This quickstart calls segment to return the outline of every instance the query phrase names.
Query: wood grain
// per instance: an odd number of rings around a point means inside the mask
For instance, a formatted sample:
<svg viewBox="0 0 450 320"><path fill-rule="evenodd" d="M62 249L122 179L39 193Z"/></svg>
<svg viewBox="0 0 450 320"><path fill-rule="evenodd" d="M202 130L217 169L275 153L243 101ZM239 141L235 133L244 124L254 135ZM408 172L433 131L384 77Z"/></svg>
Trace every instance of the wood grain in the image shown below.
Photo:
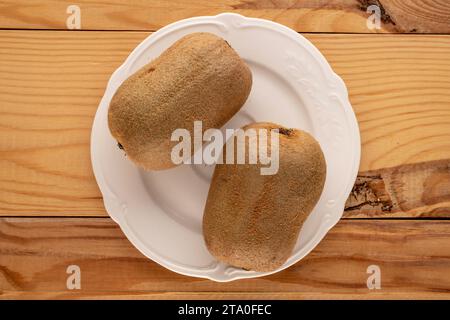
<svg viewBox="0 0 450 320"><path fill-rule="evenodd" d="M185 277L167 270L141 255L126 239L118 227L109 218L1 218L0 223L0 298L107 297L145 297L150 298L187 297L191 295L198 298L248 297L295 298L315 298L319 297L360 298L392 297L403 298L450 298L450 221L342 220L305 259L284 271L267 277L224 283L216 283L208 280ZM66 291L66 267L76 263L81 269L81 291ZM381 290L369 290L366 285L367 277L367 266L377 264L381 270Z"/></svg>
<svg viewBox="0 0 450 320"><path fill-rule="evenodd" d="M347 201L345 208L345 217L375 217L379 216L388 217L450 217L450 159L417 163L359 173L353 189Z"/></svg>
<svg viewBox="0 0 450 320"><path fill-rule="evenodd" d="M51 31L0 31L0 215L7 216L25 215L58 216L106 216L100 194L92 173L89 151L89 139L93 117L109 77L129 53L149 33L135 32L73 32ZM336 72L345 80L360 127L362 142L362 156L360 170L363 175L368 171L438 160L450 160L450 36L364 35L328 35L306 35L324 54ZM436 182L419 190L403 190L402 197L414 204L402 208L398 215L429 217L448 216L448 175L444 172ZM352 210L351 216L389 216L392 212L377 211L370 213L362 206L360 210ZM429 193L440 195L437 199L410 198ZM423 170L424 177L432 173L427 168Z"/></svg>
<svg viewBox="0 0 450 320"><path fill-rule="evenodd" d="M137 1L109 0L79 0L75 2L81 8L81 28L85 30L144 30L153 31L178 20L195 16L214 15L224 12L231 12L276 21L301 32L348 32L361 33L384 32L436 33L450 33L450 5L447 1L437 0L331 0L219 0L215 1L205 0L198 0L187 3L181 0L172 1L158 0ZM49 0L42 1L16 0L0 0L0 28L21 29L66 29L66 8L74 3L73 1ZM381 8L381 30L369 30L366 21L371 14L366 11L367 7L374 4Z"/></svg>

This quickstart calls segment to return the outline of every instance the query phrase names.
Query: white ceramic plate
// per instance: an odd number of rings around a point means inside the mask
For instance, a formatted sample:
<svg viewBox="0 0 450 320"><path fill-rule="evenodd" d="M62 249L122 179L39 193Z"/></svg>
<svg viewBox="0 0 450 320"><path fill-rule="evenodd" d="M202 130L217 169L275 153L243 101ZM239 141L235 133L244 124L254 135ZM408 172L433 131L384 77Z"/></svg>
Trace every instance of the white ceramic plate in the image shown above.
<svg viewBox="0 0 450 320"><path fill-rule="evenodd" d="M226 13L210 17L198 17L180 21L161 29L144 40L112 75L95 116L91 139L91 154L94 173L103 196L106 209L113 220L117 222L130 241L146 256L165 267L181 274L221 281L257 277L269 274L242 270L218 262L209 254L203 240L201 222L213 167L198 165L184 165L170 170L155 172L146 172L136 167L117 146L116 142L110 134L107 123L107 113L110 100L120 84L142 66L158 56L175 41L187 34L194 32L210 32L226 39L251 68L253 75L253 86L248 100L243 108L225 127L236 128L254 121L268 121L307 131L318 140L324 152L327 164L327 174L325 186L320 200L304 224L292 255L282 267L272 273L285 269L300 260L312 250L338 221L342 215L345 202L357 175L360 156L360 138L357 122L348 98L348 94L344 83L333 71L323 56L309 41L289 28L273 22Z"/></svg>

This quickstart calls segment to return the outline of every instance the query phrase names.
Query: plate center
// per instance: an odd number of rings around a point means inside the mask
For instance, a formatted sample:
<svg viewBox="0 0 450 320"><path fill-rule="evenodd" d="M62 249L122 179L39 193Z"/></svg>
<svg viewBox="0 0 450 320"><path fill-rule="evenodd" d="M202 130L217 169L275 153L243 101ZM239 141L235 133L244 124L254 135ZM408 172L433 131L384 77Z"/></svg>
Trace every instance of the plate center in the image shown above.
<svg viewBox="0 0 450 320"><path fill-rule="evenodd" d="M160 208L176 222L197 233L202 235L202 218L211 179L214 169L214 165L199 164L197 165L182 165L170 170L148 172L140 170L141 176L148 193ZM246 60L252 71L253 79L252 91L244 107L221 129L229 128L236 129L253 122L273 122L288 127L298 128L313 133L311 118L306 107L297 92L292 88L290 83L275 71L252 61Z"/></svg>

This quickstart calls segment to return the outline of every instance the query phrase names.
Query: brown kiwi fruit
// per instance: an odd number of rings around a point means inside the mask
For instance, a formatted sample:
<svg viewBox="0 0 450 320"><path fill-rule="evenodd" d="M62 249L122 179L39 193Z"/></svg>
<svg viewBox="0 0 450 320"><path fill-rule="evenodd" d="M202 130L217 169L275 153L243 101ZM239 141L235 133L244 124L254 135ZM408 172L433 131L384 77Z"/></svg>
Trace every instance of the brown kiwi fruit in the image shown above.
<svg viewBox="0 0 450 320"><path fill-rule="evenodd" d="M123 82L110 102L108 120L110 131L130 159L145 169L154 170L166 169L175 166L171 159L171 148L179 142L170 141L172 132L177 128L189 130L192 138L194 121L202 121L203 132L210 128L220 128L241 108L250 93L252 82L252 73L245 63L224 39L209 33L192 33L177 41L157 58L143 67ZM190 158L190 154L182 156Z"/></svg>
<svg viewBox="0 0 450 320"><path fill-rule="evenodd" d="M301 130L289 129L273 123L255 123L244 127L243 129L267 130L278 129L279 141L279 164L278 173L271 175L261 175L260 167L267 167L258 161L257 164L216 164L204 212L203 223L203 231L205 242L211 254L221 261L244 269L264 272L277 269L289 258L297 240L301 226L316 204L323 190L326 174L326 165L324 156L318 142L309 134ZM245 146L248 151L249 139L246 139ZM268 150L272 150L269 137L268 142ZM225 146L223 152L227 152Z"/></svg>

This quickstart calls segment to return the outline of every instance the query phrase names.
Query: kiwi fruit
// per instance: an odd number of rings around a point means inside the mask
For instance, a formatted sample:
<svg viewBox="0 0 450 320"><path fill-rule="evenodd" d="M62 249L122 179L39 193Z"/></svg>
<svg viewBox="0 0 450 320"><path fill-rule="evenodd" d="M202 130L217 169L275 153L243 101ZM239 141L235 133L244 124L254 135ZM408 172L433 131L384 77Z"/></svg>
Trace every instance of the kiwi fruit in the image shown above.
<svg viewBox="0 0 450 320"><path fill-rule="evenodd" d="M326 165L324 156L318 142L309 134L300 130L286 128L272 123L253 123L243 128L243 130L254 129L258 132L263 128L267 130L278 129L278 138L279 162L278 173L271 175L261 175L260 167L268 167L259 161L255 164L216 164L204 211L203 222L203 231L205 242L210 253L220 261L243 269L264 272L277 269L289 258L296 243L302 224L316 205L324 186L326 174ZM245 139L246 151L249 146L249 139ZM269 155L272 148L268 138ZM236 139L235 135L229 139ZM226 153L225 146L222 153Z"/></svg>
<svg viewBox="0 0 450 320"><path fill-rule="evenodd" d="M252 73L246 64L224 39L210 33L192 33L178 40L158 57L140 69L121 84L110 102L108 114L108 124L111 133L128 157L138 165L149 170L161 170L176 166L171 160L171 149L179 142L170 140L174 129L188 129L193 138L194 121L202 121L203 132L210 128L220 128L243 106L250 92L252 83ZM182 155L188 159L196 150L192 150L192 154Z"/></svg>

